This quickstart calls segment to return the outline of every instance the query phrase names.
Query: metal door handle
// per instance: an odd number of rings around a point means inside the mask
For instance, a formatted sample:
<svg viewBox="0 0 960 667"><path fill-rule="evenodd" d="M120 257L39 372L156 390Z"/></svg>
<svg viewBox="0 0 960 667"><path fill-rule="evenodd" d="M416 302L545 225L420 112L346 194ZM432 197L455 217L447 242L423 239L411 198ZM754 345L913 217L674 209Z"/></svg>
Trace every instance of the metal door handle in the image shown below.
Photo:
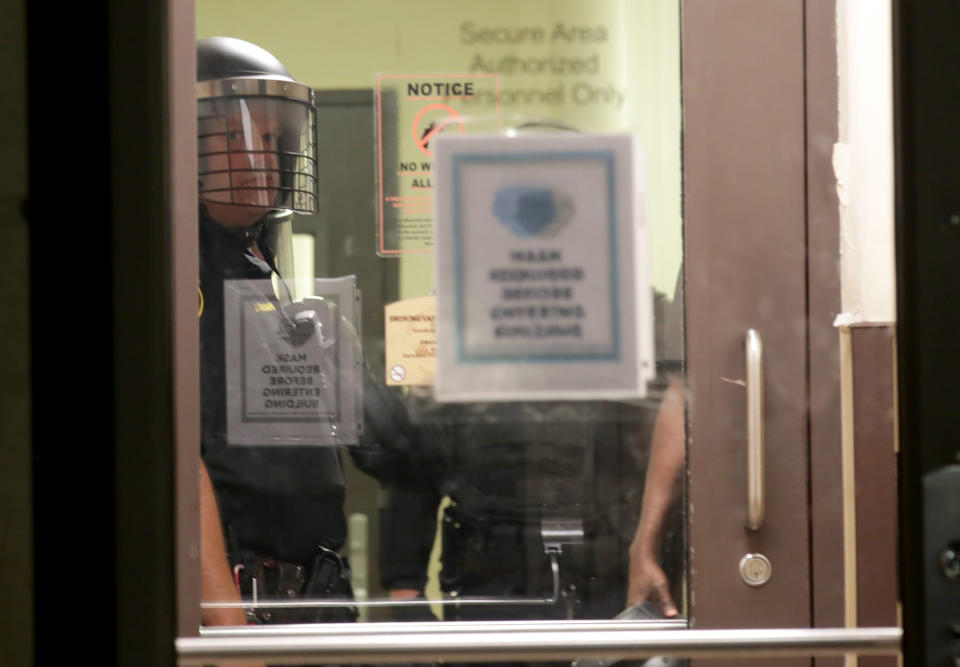
<svg viewBox="0 0 960 667"><path fill-rule="evenodd" d="M759 529L763 523L765 511L764 464L764 424L763 420L764 408L763 379L763 347L759 333L754 329L748 329L745 340L746 378L747 444L747 528L754 531Z"/></svg>

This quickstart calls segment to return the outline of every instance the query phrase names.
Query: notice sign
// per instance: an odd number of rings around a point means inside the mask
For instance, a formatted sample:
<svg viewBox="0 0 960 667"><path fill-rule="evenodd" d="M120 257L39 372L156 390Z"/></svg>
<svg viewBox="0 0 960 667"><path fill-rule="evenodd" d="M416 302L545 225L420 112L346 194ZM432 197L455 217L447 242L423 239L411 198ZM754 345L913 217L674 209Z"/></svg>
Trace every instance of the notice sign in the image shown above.
<svg viewBox="0 0 960 667"><path fill-rule="evenodd" d="M386 304L385 310L386 385L433 385L436 372L436 296L427 296Z"/></svg>
<svg viewBox="0 0 960 667"><path fill-rule="evenodd" d="M282 304L274 297L272 280L229 280L224 282L225 328L225 357L228 443L238 445L312 445L355 444L361 427L361 385L359 341L356 335L355 318L358 311L354 277L317 281L316 295Z"/></svg>
<svg viewBox="0 0 960 667"><path fill-rule="evenodd" d="M432 209L434 189L433 180L434 140L439 134L500 131L499 96L499 75L495 73L465 74L381 74L376 76L378 212L378 254L382 256L398 256L403 254L432 252L434 248ZM493 112L468 114L463 110L478 97L494 100Z"/></svg>
<svg viewBox="0 0 960 667"><path fill-rule="evenodd" d="M630 135L555 134L520 137L442 137L436 142L438 335L436 394L438 401L643 398L654 370L652 307L644 209L644 170Z"/></svg>

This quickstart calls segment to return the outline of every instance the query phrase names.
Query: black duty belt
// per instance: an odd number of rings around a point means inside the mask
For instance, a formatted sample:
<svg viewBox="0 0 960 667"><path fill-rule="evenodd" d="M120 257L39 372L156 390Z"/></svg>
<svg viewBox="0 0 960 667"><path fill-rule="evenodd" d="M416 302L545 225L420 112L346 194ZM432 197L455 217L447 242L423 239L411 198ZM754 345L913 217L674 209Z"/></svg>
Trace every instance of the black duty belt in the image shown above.
<svg viewBox="0 0 960 667"><path fill-rule="evenodd" d="M350 582L351 573L347 559L331 549L319 546L317 554L310 565L292 563L249 552L231 554L235 583L244 601L253 603L247 610L248 620L253 623L264 624L326 622L354 622L359 614L352 603L353 594ZM342 603L318 606L286 606L297 599L305 601L343 602ZM270 606L277 602L286 604Z"/></svg>

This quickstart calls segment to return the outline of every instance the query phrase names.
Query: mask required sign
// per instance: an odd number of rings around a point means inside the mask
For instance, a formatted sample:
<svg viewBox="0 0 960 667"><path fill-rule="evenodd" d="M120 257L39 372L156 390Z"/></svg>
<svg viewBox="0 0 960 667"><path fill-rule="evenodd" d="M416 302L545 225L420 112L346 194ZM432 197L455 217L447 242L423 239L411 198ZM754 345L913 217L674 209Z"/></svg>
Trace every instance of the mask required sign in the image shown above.
<svg viewBox="0 0 960 667"><path fill-rule="evenodd" d="M654 374L653 315L645 216L645 176L642 157L629 134L544 134L513 137L443 136L437 142L437 246L436 397L443 401L528 400L608 400L642 398Z"/></svg>
<svg viewBox="0 0 960 667"><path fill-rule="evenodd" d="M224 282L227 415L227 442L236 445L322 445L355 444L362 429L360 356L355 321L358 310L358 296L353 275L344 278L315 280L314 295L282 305L273 295L271 280L229 280Z"/></svg>

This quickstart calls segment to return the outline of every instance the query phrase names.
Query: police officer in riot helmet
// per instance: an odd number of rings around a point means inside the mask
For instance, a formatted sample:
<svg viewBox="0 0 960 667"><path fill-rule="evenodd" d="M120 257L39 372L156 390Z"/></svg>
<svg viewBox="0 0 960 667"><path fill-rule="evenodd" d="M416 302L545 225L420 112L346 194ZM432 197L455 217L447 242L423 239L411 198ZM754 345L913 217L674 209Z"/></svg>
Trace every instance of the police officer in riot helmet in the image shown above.
<svg viewBox="0 0 960 667"><path fill-rule="evenodd" d="M197 41L201 398L203 488L214 492L201 497L201 509L215 504L202 501L213 494L233 582L246 599L328 598L329 605L295 607L249 607L252 622L352 622L356 617L347 559L339 553L346 540L345 487L340 449L315 443L236 444L229 435L226 394L228 374L226 354L225 287L231 280L260 285L267 312L276 312L276 326L265 334L301 343L318 331L316 319L302 319L305 300L295 300L287 281L292 269L291 214L317 211L316 116L312 89L294 80L280 61L266 50L237 38L215 37ZM355 467L381 480L411 482L417 475L408 458L411 436L403 405L365 367L352 381L338 378L362 404L363 427L347 445ZM217 520L205 519L209 540L215 541ZM261 348L270 350L275 341L265 340ZM204 573L220 571L207 563ZM355 339L341 345L360 345Z"/></svg>
<svg viewBox="0 0 960 667"><path fill-rule="evenodd" d="M199 40L197 48L198 88L198 163L201 221L215 221L223 235L269 264L277 259L279 237L285 227L277 221L289 220L288 212L313 213L317 208L317 194L315 142L316 118L312 89L295 81L275 57L256 45L234 38L217 37Z"/></svg>
<svg viewBox="0 0 960 667"><path fill-rule="evenodd" d="M252 609L247 620L261 622L353 621L355 617L347 563L338 552L346 539L343 474L338 451L334 447L233 445L227 433L224 286L227 280L253 280L269 286L271 277L284 283L285 262L289 257L291 212L313 213L317 206L314 103L312 89L295 81L276 57L257 46L238 39L218 37L199 40L197 47L198 136L202 455L215 495L234 582L245 598L327 597L346 600L346 605L316 609ZM278 304L278 312L292 297L287 289L263 296Z"/></svg>

